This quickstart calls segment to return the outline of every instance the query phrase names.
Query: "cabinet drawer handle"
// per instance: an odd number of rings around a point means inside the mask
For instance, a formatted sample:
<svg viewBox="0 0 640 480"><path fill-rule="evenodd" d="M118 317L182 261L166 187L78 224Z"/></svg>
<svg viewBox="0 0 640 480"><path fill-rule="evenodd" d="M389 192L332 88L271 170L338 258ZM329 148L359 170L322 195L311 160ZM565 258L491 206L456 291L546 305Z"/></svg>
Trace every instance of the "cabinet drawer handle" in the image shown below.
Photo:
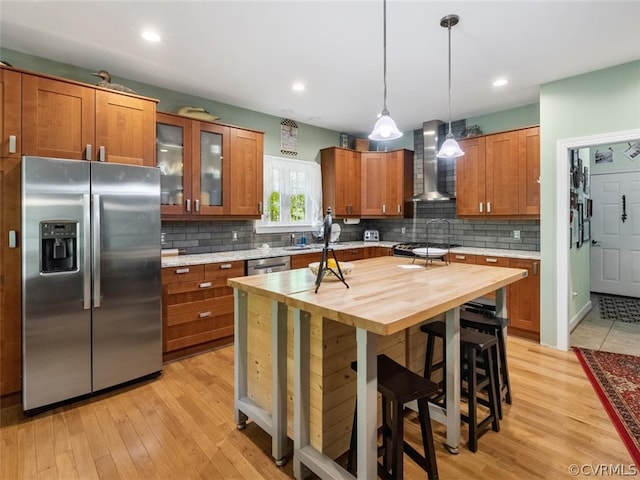
<svg viewBox="0 0 640 480"><path fill-rule="evenodd" d="M397 206L397 213L400 214L401 212L401 206L399 203Z"/></svg>
<svg viewBox="0 0 640 480"><path fill-rule="evenodd" d="M220 264L220 269L230 269L232 268L232 264L231 263L227 263L225 264Z"/></svg>
<svg viewBox="0 0 640 480"><path fill-rule="evenodd" d="M9 153L16 153L17 147L17 139L16 135L10 135L9 138Z"/></svg>
<svg viewBox="0 0 640 480"><path fill-rule="evenodd" d="M382 206L382 213L385 214L386 214L386 206L384 203Z"/></svg>
<svg viewBox="0 0 640 480"><path fill-rule="evenodd" d="M487 213L491 213L491 203L489 202L487 202Z"/></svg>
<svg viewBox="0 0 640 480"><path fill-rule="evenodd" d="M92 160L92 146L91 144L87 144L85 148L85 160L89 160L88 161Z"/></svg>
<svg viewBox="0 0 640 480"><path fill-rule="evenodd" d="M175 272L177 274L184 274L189 273L190 269L188 268L178 268L180 269L176 269Z"/></svg>
<svg viewBox="0 0 640 480"><path fill-rule="evenodd" d="M194 207L196 212L199 212L200 210L200 200L196 199L195 201L194 199Z"/></svg>
<svg viewBox="0 0 640 480"><path fill-rule="evenodd" d="M186 210L187 212L191 212L191 199L187 199L186 202Z"/></svg>
<svg viewBox="0 0 640 480"><path fill-rule="evenodd" d="M493 258L487 258L484 260L488 263L497 263L498 261L497 259Z"/></svg>
<svg viewBox="0 0 640 480"><path fill-rule="evenodd" d="M455 255L456 260L457 259L464 260L466 259L466 256L462 255Z"/></svg>
<svg viewBox="0 0 640 480"><path fill-rule="evenodd" d="M202 282L204 283L200 283L199 286L201 288L207 288L212 286L212 282Z"/></svg>
<svg viewBox="0 0 640 480"><path fill-rule="evenodd" d="M105 146L100 146L99 149L99 156L98 160L101 162L105 162L106 160L106 150Z"/></svg>
<svg viewBox="0 0 640 480"><path fill-rule="evenodd" d="M483 202L480 202L479 205L479 212L482 213L483 213Z"/></svg>
<svg viewBox="0 0 640 480"><path fill-rule="evenodd" d="M210 311L206 311L208 312L203 312L199 313L199 318L204 318L211 317L211 315L212 315Z"/></svg>

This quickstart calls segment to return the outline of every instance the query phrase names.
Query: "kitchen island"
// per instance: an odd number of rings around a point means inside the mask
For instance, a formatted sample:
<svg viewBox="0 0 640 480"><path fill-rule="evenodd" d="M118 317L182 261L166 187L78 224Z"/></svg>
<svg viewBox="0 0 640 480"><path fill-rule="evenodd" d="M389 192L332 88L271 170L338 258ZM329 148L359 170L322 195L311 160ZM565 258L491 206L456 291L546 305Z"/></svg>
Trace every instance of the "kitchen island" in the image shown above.
<svg viewBox="0 0 640 480"><path fill-rule="evenodd" d="M229 279L228 284L235 289L235 397L236 421L241 427L249 416L272 436L274 458L281 463L284 458L287 432L294 438L294 473L298 479L303 475L303 465L321 474L339 478L353 478L331 460L336 456L325 454L329 444L325 404L330 391L338 391L350 378L343 373L353 359L358 361L356 384L358 411L358 473L363 478L374 478L376 474L377 376L375 358L385 341L435 317L445 315L447 326L447 410L432 408L432 418L447 425L447 445L451 451L458 449L460 432L459 337L459 305L497 289L498 314L506 314L504 287L525 277L527 270L464 264L431 263L427 266L412 264L408 258L381 257L357 262L353 271L347 278L349 288L334 280L325 279L316 295L313 275L306 268L260 276ZM326 333L330 335L336 327L355 329L356 344L355 357L347 350L343 350L330 361L343 363L343 369L336 368L324 375L329 366L323 358L330 353L321 337ZM258 349L247 347L253 336L270 345L262 361L248 358ZM287 409L287 381L293 383L293 408ZM353 403L342 401L342 410L349 419L353 411ZM287 344L292 339L293 354L287 370ZM292 414L293 432L287 428L287 418ZM269 356L272 365L263 362Z"/></svg>

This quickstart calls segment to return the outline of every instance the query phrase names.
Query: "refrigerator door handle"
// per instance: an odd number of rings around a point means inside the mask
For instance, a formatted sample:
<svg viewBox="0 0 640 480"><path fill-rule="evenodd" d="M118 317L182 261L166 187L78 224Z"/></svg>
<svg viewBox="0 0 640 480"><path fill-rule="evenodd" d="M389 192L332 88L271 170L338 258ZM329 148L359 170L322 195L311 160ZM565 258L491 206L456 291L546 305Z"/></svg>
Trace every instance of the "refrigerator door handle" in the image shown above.
<svg viewBox="0 0 640 480"><path fill-rule="evenodd" d="M83 284L83 308L86 310L91 308L91 272L90 263L91 257L90 253L91 249L91 230L89 221L90 215L90 198L89 194L83 194L83 215L84 219L83 224L83 269L84 273Z"/></svg>
<svg viewBox="0 0 640 480"><path fill-rule="evenodd" d="M92 258L93 262L92 266L93 280L93 304L94 308L100 307L100 299L101 289L100 280L101 276L100 271L101 260L100 255L100 238L101 234L100 229L101 224L100 213L100 195L94 193L92 204L92 219L93 235L92 240L93 253Z"/></svg>

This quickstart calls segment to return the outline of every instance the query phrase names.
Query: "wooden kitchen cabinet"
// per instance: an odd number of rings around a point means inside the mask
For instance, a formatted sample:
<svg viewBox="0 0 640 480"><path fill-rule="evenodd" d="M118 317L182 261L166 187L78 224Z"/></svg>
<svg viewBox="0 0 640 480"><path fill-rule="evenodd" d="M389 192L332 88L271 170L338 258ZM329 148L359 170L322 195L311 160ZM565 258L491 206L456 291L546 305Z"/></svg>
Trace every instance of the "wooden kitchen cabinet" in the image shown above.
<svg viewBox="0 0 640 480"><path fill-rule="evenodd" d="M327 208L331 207L333 215L340 218L355 217L360 217L361 213L361 160L359 152L342 148L332 147L321 150L322 187L323 191L323 212L326 212Z"/></svg>
<svg viewBox="0 0 640 480"><path fill-rule="evenodd" d="M362 152L335 147L331 147L321 150L323 197L323 210L330 206L336 218L355 217L366 218L404 217L404 199L413 195L413 152L406 150L399 150L388 152Z"/></svg>
<svg viewBox="0 0 640 480"><path fill-rule="evenodd" d="M156 159L161 172L161 207L163 215L192 219L204 216L226 216L248 218L259 218L261 214L263 187L263 134L230 126L195 120L173 114L158 112L156 130Z"/></svg>
<svg viewBox="0 0 640 480"><path fill-rule="evenodd" d="M240 261L162 268L163 298L163 351L165 360L170 360L218 346L233 343L234 321L233 315L234 309L233 289L227 286L227 279L245 275L245 261Z"/></svg>
<svg viewBox="0 0 640 480"><path fill-rule="evenodd" d="M532 339L539 340L540 330L540 279L539 268L540 262L536 260L479 255L457 254L451 253L449 257L449 262L482 264L492 266L506 267L526 269L528 273L527 277L509 285L507 289L507 311L510 322L508 333ZM495 294L491 294L484 297L495 299Z"/></svg>
<svg viewBox="0 0 640 480"><path fill-rule="evenodd" d="M399 217L404 217L404 198L413 195L413 153L407 150L398 150L390 152L361 152L362 164L361 168L362 176L362 217L376 218Z"/></svg>
<svg viewBox="0 0 640 480"><path fill-rule="evenodd" d="M292 255L290 258L290 269L308 268L309 263L317 262L321 261L322 252L320 251L315 252L300 254Z"/></svg>
<svg viewBox="0 0 640 480"><path fill-rule="evenodd" d="M93 160L136 165L155 166L154 145L156 100L107 90L70 81L23 73L22 78L22 154L27 155L85 160Z"/></svg>
<svg viewBox="0 0 640 480"><path fill-rule="evenodd" d="M2 140L0 154L0 158L21 158L22 150L21 144L22 138L21 126L22 122L21 95L21 73L8 69L0 68L0 104L3 108L0 112L0 132L2 135Z"/></svg>
<svg viewBox="0 0 640 480"><path fill-rule="evenodd" d="M9 69L0 69L0 131L2 135L2 143L0 153L0 240L0 315L0 407L19 403L22 380L21 371L21 250L19 242L11 249L8 242L9 231L21 232L20 193L21 119L21 74Z"/></svg>
<svg viewBox="0 0 640 480"><path fill-rule="evenodd" d="M456 168L457 186L457 196L456 203L458 216L507 217L524 217L539 216L539 126L518 130L461 140L461 146L466 154L457 160Z"/></svg>
<svg viewBox="0 0 640 480"><path fill-rule="evenodd" d="M507 309L510 322L509 331L521 336L537 340L539 340L540 328L540 262L536 260L511 258L509 261L509 267L526 269L528 273L527 277L508 286Z"/></svg>

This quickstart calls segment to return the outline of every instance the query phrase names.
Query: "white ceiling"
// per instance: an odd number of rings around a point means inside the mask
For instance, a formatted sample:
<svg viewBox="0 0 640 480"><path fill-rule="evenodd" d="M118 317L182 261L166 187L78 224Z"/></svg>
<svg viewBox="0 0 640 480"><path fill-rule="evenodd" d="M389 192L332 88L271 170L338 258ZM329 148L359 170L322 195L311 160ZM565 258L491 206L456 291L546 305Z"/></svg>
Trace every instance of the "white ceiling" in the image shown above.
<svg viewBox="0 0 640 480"><path fill-rule="evenodd" d="M357 134L369 133L383 104L382 0L214 1L16 1L0 1L0 43L2 47L91 69L108 69L116 80L127 78L317 126ZM455 120L538 102L540 84L640 59L640 1L447 1L389 0L387 4L387 55L388 107L402 132L419 128L424 120L447 119L447 30L439 25L442 16L453 13L460 15L460 23L452 29L452 116ZM154 28L164 39L156 45L139 38L144 28ZM511 83L499 90L490 84L499 76L506 76ZM305 81L308 89L298 94L289 88L294 81Z"/></svg>

